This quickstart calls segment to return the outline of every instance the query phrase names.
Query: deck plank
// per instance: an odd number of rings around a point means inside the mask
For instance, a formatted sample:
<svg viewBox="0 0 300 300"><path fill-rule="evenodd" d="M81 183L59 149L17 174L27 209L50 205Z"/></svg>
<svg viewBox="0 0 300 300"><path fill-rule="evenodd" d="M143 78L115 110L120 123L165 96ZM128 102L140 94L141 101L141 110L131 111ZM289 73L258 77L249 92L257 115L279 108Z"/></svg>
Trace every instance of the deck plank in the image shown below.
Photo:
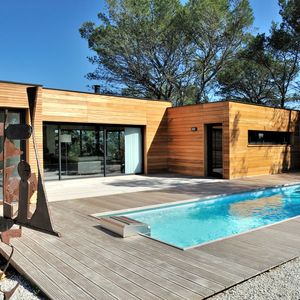
<svg viewBox="0 0 300 300"><path fill-rule="evenodd" d="M196 282L212 290L217 290L233 283L226 276L222 277L200 268L194 268L193 264L189 264L180 260L172 259L172 257L166 256L164 250L164 255L158 252L157 255L153 256L152 249L147 246L142 246L146 239L143 237L138 238L138 241L134 239L134 243L128 243L131 239L126 239L119 243L119 237L117 242L106 234L98 230L86 228L79 230L72 234L77 234L77 238L81 238L85 239L83 235L89 234L89 240L86 239L86 243L92 242L97 246L99 246L99 238L103 242L105 242L105 247L111 252L124 258L130 258L132 255L133 261L140 261L144 268L152 270L151 268L154 264L161 269L166 270L172 273L172 280L176 280L176 274L180 274L180 277L179 281L183 283L185 278L189 280L193 277ZM210 281L210 277L220 279ZM145 262L150 261L150 265L145 265ZM218 283L220 282L225 282L225 285ZM193 268L197 271L192 272ZM201 274L201 277L195 275ZM188 282L183 285L187 286ZM168 274L164 275L168 277Z"/></svg>
<svg viewBox="0 0 300 300"><path fill-rule="evenodd" d="M36 266L31 259L28 259L20 249L23 249L18 247L15 252L13 257L11 261L12 266L22 275L29 279L30 281L35 283L48 297L53 299L70 300L74 298L67 294L65 290L61 289L56 280L56 276L51 276L51 269L49 273L45 274L45 268L39 269L40 265ZM8 257L7 253L9 253L9 249L4 245L2 245L0 250L2 255L7 259Z"/></svg>
<svg viewBox="0 0 300 300"><path fill-rule="evenodd" d="M56 269L56 274L61 274L67 279L61 278L64 287L69 285L69 293L72 293L72 297L77 297L77 299L95 299L95 294L102 299L114 299L116 298L102 290L98 285L93 284L77 270L75 270L64 260L58 258L48 251L43 248L40 243L37 243L29 239L27 235L22 238L22 243L32 246L32 250L38 254L43 257L47 257L48 263ZM71 259L68 257L68 261Z"/></svg>
<svg viewBox="0 0 300 300"><path fill-rule="evenodd" d="M106 243L102 245L104 246L99 246L97 235L93 235L93 239L87 240L86 241L90 248L92 247L89 243L93 243L93 245L97 247L98 251L108 251L112 254L124 259L128 260L141 267L151 272L154 272L163 278L173 282L192 291L200 294L204 296L206 295L210 295L213 290L218 290L225 287L215 282L207 280L206 278L197 276L182 269L179 271L178 266L172 265L166 261L164 256L161 260L148 255L142 255L143 249L141 253L132 248L128 247L124 244L117 244L111 241L107 240L103 237L101 237L101 240ZM144 237L140 240L143 241Z"/></svg>
<svg viewBox="0 0 300 300"><path fill-rule="evenodd" d="M60 250L60 254L63 251L65 255L67 254L71 256L75 259L89 268L92 268L96 273L100 274L123 289L129 293L131 293L140 299L160 299L160 298L150 293L146 290L139 286L134 281L130 281L127 274L121 274L125 276L124 277L118 274L118 270L115 272L111 269L105 264L101 263L103 260L96 260L86 255L85 256L86 252L80 252L76 247L72 247L65 243L62 239L58 239L54 237L48 238L47 236L47 240L43 235L38 236L36 233L32 234L31 232L31 236L40 241L43 240L43 244L49 248L55 248Z"/></svg>
<svg viewBox="0 0 300 300"><path fill-rule="evenodd" d="M44 251L49 250L47 251L67 265L65 268L68 266L80 274L80 280L84 281L87 287L88 293L92 293L94 295L99 295L99 297L105 297L109 294L116 298L137 299L133 294L129 293L122 289L117 285L113 282L108 280L99 273L95 272L93 269L94 265L87 267L81 263L81 260L79 261L75 259L70 255L53 246L53 244L48 242L43 239L39 239L38 246L32 238L34 234L30 234L25 237L30 239L28 239L28 243L32 243L35 247L40 246Z"/></svg>
<svg viewBox="0 0 300 300"><path fill-rule="evenodd" d="M300 255L300 218L295 219L254 231L184 251L175 248L141 236L126 239L122 239L99 229L99 222L88 214L134 208L231 192L237 192L275 184L291 183L293 181L299 181L300 175L267 178L263 181L256 178L226 182L219 182L198 186L182 186L172 189L132 193L72 200L50 203L54 223L62 234L61 239L27 229L23 229L23 237L12 240L16 248L13 264L19 271L30 279L52 299L70 300L75 299L164 299L199 299L206 297L253 276L278 264ZM8 248L2 245L0 250L3 254L8 253Z"/></svg>
<svg viewBox="0 0 300 300"><path fill-rule="evenodd" d="M76 297L79 299L94 299L87 294L77 285L72 282L70 278L65 276L62 272L60 272L56 269L56 265L51 262L51 255L47 253L47 261L44 260L43 257L36 253L37 248L33 250L31 242L28 247L27 241L23 242L23 237L21 242L19 239L14 240L15 247L21 251L24 256L28 257L33 264L39 268L43 268L45 273L47 273L49 277L53 280L58 287L63 287L64 291L72 298Z"/></svg>

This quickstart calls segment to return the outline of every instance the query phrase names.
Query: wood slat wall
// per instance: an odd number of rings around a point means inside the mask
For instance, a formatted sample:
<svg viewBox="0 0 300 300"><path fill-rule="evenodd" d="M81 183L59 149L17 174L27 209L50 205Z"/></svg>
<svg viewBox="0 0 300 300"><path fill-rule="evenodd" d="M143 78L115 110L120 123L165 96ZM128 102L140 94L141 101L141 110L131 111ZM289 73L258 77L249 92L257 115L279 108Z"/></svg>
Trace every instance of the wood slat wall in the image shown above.
<svg viewBox="0 0 300 300"><path fill-rule="evenodd" d="M222 123L223 127L223 153L224 157L223 162L223 174L224 178L228 178L229 174L229 146L228 142L229 136L229 102L220 102L216 103L212 103L170 108L168 110L168 171L187 175L202 176L206 176L205 155L205 124ZM197 131L191 131L191 127L197 127Z"/></svg>
<svg viewBox="0 0 300 300"><path fill-rule="evenodd" d="M166 112L167 108L171 106L171 103L162 101L148 101L131 98L108 96L84 93L48 89L44 88L42 99L42 117L44 121L59 122L93 123L104 124L135 125L140 125L145 126L144 141L145 173L152 173L167 171L167 123Z"/></svg>
<svg viewBox="0 0 300 300"><path fill-rule="evenodd" d="M0 105L1 107L12 108L28 108L28 102L27 97L26 88L30 86L31 85L20 84L4 83L0 82Z"/></svg>
<svg viewBox="0 0 300 300"><path fill-rule="evenodd" d="M238 103L230 102L229 110L230 120L230 141L230 178L235 178L258 175L279 173L285 170L295 169L299 168L300 164L299 157L300 159L299 120L299 112L295 111L257 106ZM248 145L248 130L284 131L297 133L292 135L292 145L288 146L275 145L273 146L262 146Z"/></svg>

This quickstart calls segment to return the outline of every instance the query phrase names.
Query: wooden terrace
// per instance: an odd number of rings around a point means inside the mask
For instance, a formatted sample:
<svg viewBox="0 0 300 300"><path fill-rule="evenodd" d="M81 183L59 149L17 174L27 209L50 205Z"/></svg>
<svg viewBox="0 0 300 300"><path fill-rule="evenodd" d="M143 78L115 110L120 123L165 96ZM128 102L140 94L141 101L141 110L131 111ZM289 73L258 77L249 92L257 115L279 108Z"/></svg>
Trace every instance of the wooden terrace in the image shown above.
<svg viewBox="0 0 300 300"><path fill-rule="evenodd" d="M296 182L300 182L300 174L291 174L252 177L247 179L208 183L156 191L148 191L65 201L53 202L50 205L56 229L61 232L62 237L58 238L24 229L22 238L12 240L16 250L12 263L14 267L42 290L50 299L82 299L202 299L210 296L300 255L300 217L275 225L192 249L184 251L141 236L124 239L112 235L99 228L98 221L88 215L108 211L139 207L226 193L230 193L264 187ZM1 248L2 255L6 255L7 248L2 243Z"/></svg>

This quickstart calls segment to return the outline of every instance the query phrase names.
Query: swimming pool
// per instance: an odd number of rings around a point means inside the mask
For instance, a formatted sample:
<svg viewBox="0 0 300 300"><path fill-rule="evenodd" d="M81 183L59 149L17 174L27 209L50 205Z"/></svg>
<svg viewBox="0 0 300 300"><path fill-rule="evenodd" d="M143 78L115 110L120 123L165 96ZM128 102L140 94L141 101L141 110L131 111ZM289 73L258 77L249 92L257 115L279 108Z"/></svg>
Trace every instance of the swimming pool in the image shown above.
<svg viewBox="0 0 300 300"><path fill-rule="evenodd" d="M198 245L233 235L245 232L263 226L271 224L293 217L300 215L300 185L289 186L260 190L218 197L186 203L172 205L123 213L122 215L150 225L151 229L150 237L183 249Z"/></svg>

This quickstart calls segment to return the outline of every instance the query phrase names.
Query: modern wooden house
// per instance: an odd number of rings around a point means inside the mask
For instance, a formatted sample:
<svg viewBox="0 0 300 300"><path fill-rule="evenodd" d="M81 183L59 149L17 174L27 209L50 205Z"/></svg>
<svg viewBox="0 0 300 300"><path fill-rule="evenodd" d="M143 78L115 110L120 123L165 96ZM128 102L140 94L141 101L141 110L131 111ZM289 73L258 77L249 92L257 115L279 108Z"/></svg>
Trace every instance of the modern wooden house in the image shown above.
<svg viewBox="0 0 300 300"><path fill-rule="evenodd" d="M229 179L238 177L277 173L299 168L300 162L299 112L294 110L280 109L239 103L228 101L178 107L172 107L170 102L130 98L45 88L38 85L8 82L0 82L0 122L3 122L4 110L8 110L8 122L28 122L27 87L37 86L38 92L38 101L36 122L35 127L40 156L43 160L44 174L45 179L64 179L91 176L106 176L126 174L141 174L171 172L196 176L215 176ZM22 145L23 157L27 156L30 162L34 165L32 144L30 140L27 144Z"/></svg>

